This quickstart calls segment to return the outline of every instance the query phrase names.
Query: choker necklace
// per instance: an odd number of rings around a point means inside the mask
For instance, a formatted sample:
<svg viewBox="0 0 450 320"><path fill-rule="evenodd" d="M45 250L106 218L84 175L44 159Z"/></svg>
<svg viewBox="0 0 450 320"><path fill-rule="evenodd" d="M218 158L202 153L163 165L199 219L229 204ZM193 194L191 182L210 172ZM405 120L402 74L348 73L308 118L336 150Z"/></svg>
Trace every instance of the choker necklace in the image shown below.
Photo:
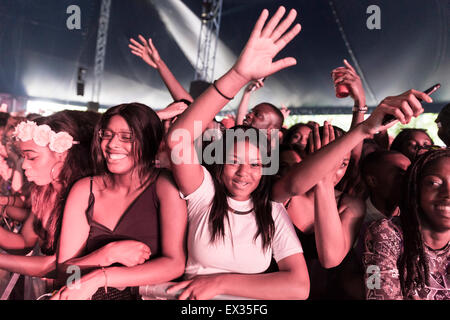
<svg viewBox="0 0 450 320"><path fill-rule="evenodd" d="M249 209L251 210L245 211L239 211L234 209L230 207L229 206L229 211L230 211L235 214L241 215L245 215L248 214L254 210L254 208Z"/></svg>

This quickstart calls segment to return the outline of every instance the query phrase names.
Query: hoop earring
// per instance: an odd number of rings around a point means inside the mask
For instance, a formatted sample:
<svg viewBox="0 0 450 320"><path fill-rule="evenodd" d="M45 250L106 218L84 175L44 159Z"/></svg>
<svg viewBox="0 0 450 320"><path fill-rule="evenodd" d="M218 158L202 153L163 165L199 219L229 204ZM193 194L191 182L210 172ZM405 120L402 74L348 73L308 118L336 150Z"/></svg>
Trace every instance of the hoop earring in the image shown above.
<svg viewBox="0 0 450 320"><path fill-rule="evenodd" d="M57 176L55 179L54 174L55 169L60 162L61 164L61 170L64 163L63 161L59 161L57 162L53 165L51 170L50 172L50 176L52 180L52 181L56 182L60 182L60 181Z"/></svg>

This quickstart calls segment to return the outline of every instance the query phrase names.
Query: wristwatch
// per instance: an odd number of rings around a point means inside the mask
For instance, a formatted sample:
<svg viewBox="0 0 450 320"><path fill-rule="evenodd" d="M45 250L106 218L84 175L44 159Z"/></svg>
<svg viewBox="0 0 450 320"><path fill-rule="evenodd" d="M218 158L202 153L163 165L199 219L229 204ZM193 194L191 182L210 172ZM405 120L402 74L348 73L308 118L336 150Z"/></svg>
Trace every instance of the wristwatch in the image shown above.
<svg viewBox="0 0 450 320"><path fill-rule="evenodd" d="M354 106L352 110L354 112L358 112L365 113L368 109L367 105L363 105L365 106Z"/></svg>

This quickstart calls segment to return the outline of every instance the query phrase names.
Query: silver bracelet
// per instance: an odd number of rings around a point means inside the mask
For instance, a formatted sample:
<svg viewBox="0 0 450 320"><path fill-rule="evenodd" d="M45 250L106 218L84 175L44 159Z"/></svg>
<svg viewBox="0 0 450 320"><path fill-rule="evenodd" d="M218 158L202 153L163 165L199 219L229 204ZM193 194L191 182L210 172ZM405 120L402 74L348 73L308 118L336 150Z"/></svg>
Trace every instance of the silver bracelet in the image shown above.
<svg viewBox="0 0 450 320"><path fill-rule="evenodd" d="M368 108L367 105L365 105L361 107L355 106L353 107L352 111L354 112L358 112L363 113L367 112Z"/></svg>

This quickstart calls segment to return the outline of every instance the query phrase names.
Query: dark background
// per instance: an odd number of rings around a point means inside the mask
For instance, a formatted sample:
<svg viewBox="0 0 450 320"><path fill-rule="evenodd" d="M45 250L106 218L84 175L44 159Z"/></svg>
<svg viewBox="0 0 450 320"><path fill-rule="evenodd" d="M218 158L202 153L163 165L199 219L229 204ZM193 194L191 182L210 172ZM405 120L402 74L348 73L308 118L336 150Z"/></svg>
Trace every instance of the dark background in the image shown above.
<svg viewBox="0 0 450 320"><path fill-rule="evenodd" d="M255 93L251 102L268 101L278 105L282 103L300 112L312 108L333 108L352 105L350 99L336 99L330 75L332 69L341 65L343 57L353 64L332 10L333 6L364 77L368 106L374 106L386 96L397 94L412 88L424 90L438 81L443 85L433 96L435 104L427 107L426 111L436 111L450 100L450 86L448 82L450 71L450 0L444 0L304 0L282 1L254 0L224 0L219 38L231 53L224 57L218 52L215 79L229 68L242 49L261 10L267 7L272 14L279 5L296 9L303 31L281 52L280 57L294 56L299 63L267 79L264 88ZM13 95L54 100L59 102L83 105L90 100L100 1L96 0L0 0L0 93L9 93ZM193 17L201 14L201 0L112 0L104 76L100 98L101 105L106 107L125 102L140 101L156 109L164 107L172 101L157 72L130 53L127 40L140 34L152 38L162 57L184 87L188 89L193 77L199 28L195 27ZM81 30L70 30L66 27L67 7L74 4L81 8ZM367 7L374 4L381 8L381 30L370 30L366 27ZM76 95L77 72L79 67L87 68L85 95L81 97ZM239 102L239 96L226 107L233 110Z"/></svg>

